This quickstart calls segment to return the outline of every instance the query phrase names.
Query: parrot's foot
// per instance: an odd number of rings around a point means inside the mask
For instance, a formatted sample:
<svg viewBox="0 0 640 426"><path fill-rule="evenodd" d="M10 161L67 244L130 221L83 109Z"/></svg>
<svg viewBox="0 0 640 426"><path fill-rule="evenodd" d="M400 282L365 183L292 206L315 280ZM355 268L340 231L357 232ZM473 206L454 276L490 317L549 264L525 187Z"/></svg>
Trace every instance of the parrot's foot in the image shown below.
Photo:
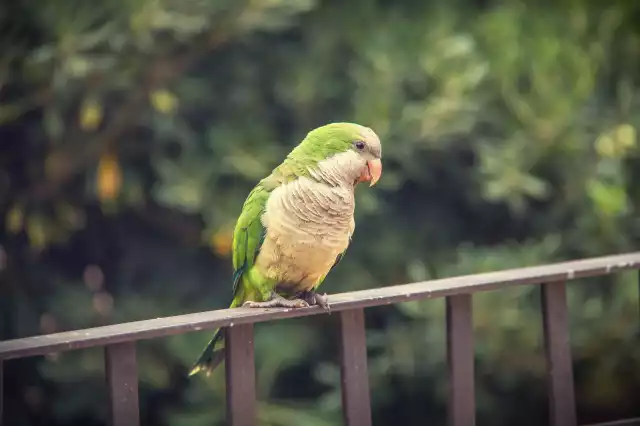
<svg viewBox="0 0 640 426"><path fill-rule="evenodd" d="M330 311L330 307L328 301L328 297L326 293L321 295L312 290L302 293L302 299L306 301L310 306L315 306L315 305L319 306L325 310Z"/></svg>
<svg viewBox="0 0 640 426"><path fill-rule="evenodd" d="M309 303L307 301L298 298L289 300L284 298L280 295L274 294L271 299L263 302L247 301L241 307L258 308L272 308L276 307L291 308L300 308L309 307Z"/></svg>

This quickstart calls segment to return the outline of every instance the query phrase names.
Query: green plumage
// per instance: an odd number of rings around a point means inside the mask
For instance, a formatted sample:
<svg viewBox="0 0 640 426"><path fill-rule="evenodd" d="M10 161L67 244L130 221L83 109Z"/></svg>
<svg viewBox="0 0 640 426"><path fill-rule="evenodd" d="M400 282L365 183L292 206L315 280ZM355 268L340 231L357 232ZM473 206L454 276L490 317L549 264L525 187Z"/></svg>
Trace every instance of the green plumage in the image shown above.
<svg viewBox="0 0 640 426"><path fill-rule="evenodd" d="M259 183L251 192L245 202L234 232L232 251L232 259L234 271L233 276L233 298L229 308L240 307L245 300L266 300L274 284L253 268L255 260L265 235L265 229L260 219L271 191L277 186L277 181L267 178ZM223 360L223 349L214 352L215 346L222 337L222 329L218 329L191 370L189 376L204 370L209 373Z"/></svg>
<svg viewBox="0 0 640 426"><path fill-rule="evenodd" d="M276 293L276 287L280 284L277 277L281 275L277 267L272 265L268 269L256 263L267 234L263 220L269 199L275 190L302 177L317 181L323 180L311 172L321 162L337 154L351 150L355 140L362 139L362 126L349 123L337 123L321 127L309 133L305 138L270 175L260 181L249 194L244 204L234 230L232 250L233 276L233 298L229 308L241 307L246 301L264 302L279 297ZM223 339L222 330L217 330L202 354L191 370L190 375L203 371L210 372L223 360L223 349L215 350L215 346ZM333 263L313 284L313 289L320 285L326 275L341 259L344 251L334 254ZM275 306L281 306L290 302L280 298Z"/></svg>

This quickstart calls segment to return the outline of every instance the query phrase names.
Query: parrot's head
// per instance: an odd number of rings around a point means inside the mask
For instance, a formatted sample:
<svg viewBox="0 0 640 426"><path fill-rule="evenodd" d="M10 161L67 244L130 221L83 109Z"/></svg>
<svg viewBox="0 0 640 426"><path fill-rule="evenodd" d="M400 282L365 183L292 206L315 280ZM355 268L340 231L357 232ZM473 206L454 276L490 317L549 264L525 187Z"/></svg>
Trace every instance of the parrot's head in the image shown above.
<svg viewBox="0 0 640 426"><path fill-rule="evenodd" d="M368 181L370 186L375 185L382 175L381 150L381 143L379 138L373 130L367 127L352 123L332 123L312 130L294 152L298 151L299 155L305 155L310 159L312 173L317 174L330 181L335 182L340 181L355 185L361 182Z"/></svg>

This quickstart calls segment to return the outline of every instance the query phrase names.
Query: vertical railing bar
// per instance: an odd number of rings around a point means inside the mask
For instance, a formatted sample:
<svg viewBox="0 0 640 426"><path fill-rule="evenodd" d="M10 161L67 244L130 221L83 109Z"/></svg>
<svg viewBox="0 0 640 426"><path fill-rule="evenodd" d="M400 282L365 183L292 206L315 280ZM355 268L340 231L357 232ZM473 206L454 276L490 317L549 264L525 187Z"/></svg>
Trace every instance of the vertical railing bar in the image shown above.
<svg viewBox="0 0 640 426"><path fill-rule="evenodd" d="M372 422L371 416L370 393L368 376L365 319L363 309L353 309L340 312L341 389L344 421L347 426L370 426Z"/></svg>
<svg viewBox="0 0 640 426"><path fill-rule="evenodd" d="M105 361L106 379L109 390L109 402L110 424L113 426L139 426L139 411L138 378L136 352L136 341L123 343L112 344L105 347Z"/></svg>
<svg viewBox="0 0 640 426"><path fill-rule="evenodd" d="M475 399L474 366L475 355L473 334L472 296L468 294L449 296L446 299L447 353L449 377L448 422L449 426L475 426Z"/></svg>
<svg viewBox="0 0 640 426"><path fill-rule="evenodd" d="M256 424L256 397L254 351L254 339L253 324L243 324L229 327L225 329L225 359L227 403L227 424L231 426L252 426Z"/></svg>
<svg viewBox="0 0 640 426"><path fill-rule="evenodd" d="M543 284L541 290L544 340L546 353L549 394L549 413L551 426L576 426L577 422L571 352L568 313L565 282Z"/></svg>

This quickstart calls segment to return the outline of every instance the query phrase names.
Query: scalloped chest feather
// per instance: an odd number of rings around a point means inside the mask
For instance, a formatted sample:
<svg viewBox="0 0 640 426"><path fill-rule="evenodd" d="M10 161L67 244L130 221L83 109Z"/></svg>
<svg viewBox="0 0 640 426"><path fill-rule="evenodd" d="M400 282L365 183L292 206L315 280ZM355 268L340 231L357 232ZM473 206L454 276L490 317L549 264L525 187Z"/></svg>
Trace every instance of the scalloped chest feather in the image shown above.
<svg viewBox="0 0 640 426"><path fill-rule="evenodd" d="M266 236L255 263L266 276L279 282L278 289L291 292L308 291L320 284L333 265L338 255L347 248L355 228L354 213L355 205L354 188L346 186L330 186L307 178L303 177L275 189L268 200L262 221L266 229Z"/></svg>

